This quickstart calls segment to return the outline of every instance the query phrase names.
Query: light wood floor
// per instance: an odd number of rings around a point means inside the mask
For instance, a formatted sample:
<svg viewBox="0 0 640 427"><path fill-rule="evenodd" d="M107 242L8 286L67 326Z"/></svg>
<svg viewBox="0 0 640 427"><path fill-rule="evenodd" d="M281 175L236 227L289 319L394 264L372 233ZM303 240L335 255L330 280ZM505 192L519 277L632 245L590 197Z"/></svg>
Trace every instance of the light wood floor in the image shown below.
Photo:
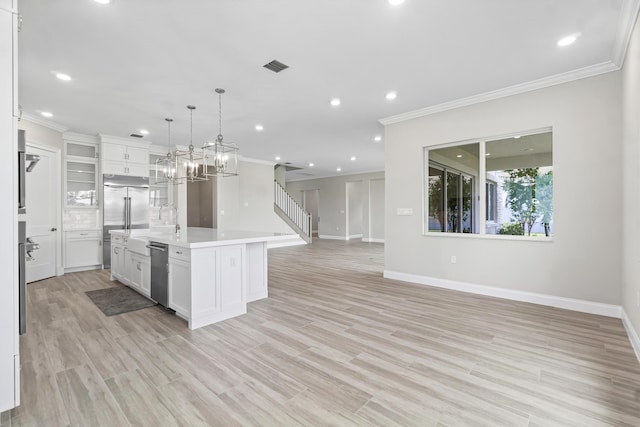
<svg viewBox="0 0 640 427"><path fill-rule="evenodd" d="M190 332L185 322L157 307L106 318L83 292L113 286L105 271L70 274L28 285L29 333L21 339L22 369L22 406L3 415L2 426L53 426L276 425L381 425L594 426L599 425L640 426L640 367L619 320L382 279L382 245L317 240L310 246L269 250L271 298L250 304L248 315Z"/></svg>

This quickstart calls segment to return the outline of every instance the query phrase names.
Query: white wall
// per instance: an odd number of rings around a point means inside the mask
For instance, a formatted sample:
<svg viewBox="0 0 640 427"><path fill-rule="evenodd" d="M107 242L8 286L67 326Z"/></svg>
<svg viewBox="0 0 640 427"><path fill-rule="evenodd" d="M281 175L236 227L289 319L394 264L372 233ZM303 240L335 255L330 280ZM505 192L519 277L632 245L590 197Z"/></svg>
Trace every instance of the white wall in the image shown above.
<svg viewBox="0 0 640 427"><path fill-rule="evenodd" d="M618 305L620 304L621 258L622 151L621 146L621 73L615 72L513 96L388 125L385 140L386 215L385 230L385 270L420 276ZM490 137L548 127L553 127L554 205L555 234L552 242L500 240L470 236L423 236L423 147L481 137ZM413 208L413 216L396 216L396 208ZM454 254L457 258L456 265L449 261Z"/></svg>
<svg viewBox="0 0 640 427"><path fill-rule="evenodd" d="M385 179L376 179L370 181L370 186L369 190L370 198L369 208L370 212L370 219L369 236L371 241L378 242L384 241L384 220L385 198Z"/></svg>
<svg viewBox="0 0 640 427"><path fill-rule="evenodd" d="M351 182L346 182L346 194L347 200L346 204L348 209L347 216L348 225L347 230L347 235L350 239L357 238L361 238L363 233L363 185L362 181L355 181Z"/></svg>
<svg viewBox="0 0 640 427"><path fill-rule="evenodd" d="M302 191L319 189L319 214L318 233L320 238L330 238L347 239L346 228L346 182L362 181L362 196L363 215L362 228L363 240L369 240L369 225L370 221L369 200L369 193L370 181L384 179L385 172L370 173L340 176L335 177L287 182L287 192L301 204L302 198ZM381 213L376 213L378 221Z"/></svg>
<svg viewBox="0 0 640 427"><path fill-rule="evenodd" d="M623 119L622 127L623 155L623 183L622 192L625 196L622 200L623 226L622 301L623 308L637 334L640 333L640 309L638 302L640 291L640 228L639 224L640 206L640 190L638 186L640 179L640 36L640 29L637 23L628 49L622 75L622 89Z"/></svg>
<svg viewBox="0 0 640 427"><path fill-rule="evenodd" d="M218 178L217 223L217 229L238 229L256 231L295 233L274 211L274 165L268 162L244 160L239 160L238 176L222 178Z"/></svg>

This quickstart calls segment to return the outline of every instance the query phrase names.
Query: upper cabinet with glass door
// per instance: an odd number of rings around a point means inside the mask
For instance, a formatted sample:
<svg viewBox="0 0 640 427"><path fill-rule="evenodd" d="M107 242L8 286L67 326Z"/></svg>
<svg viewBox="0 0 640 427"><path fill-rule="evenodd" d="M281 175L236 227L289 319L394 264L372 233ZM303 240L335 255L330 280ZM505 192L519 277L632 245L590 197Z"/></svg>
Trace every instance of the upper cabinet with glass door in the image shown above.
<svg viewBox="0 0 640 427"><path fill-rule="evenodd" d="M97 190L98 180L98 145L89 142L65 141L65 158L64 162L65 166L65 207L83 208L98 208Z"/></svg>

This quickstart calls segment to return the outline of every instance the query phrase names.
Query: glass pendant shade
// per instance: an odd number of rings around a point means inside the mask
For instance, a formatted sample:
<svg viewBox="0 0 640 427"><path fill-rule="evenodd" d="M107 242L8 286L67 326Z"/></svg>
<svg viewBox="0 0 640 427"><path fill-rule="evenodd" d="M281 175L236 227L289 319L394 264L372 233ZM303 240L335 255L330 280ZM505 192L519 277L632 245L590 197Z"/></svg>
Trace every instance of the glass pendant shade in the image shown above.
<svg viewBox="0 0 640 427"><path fill-rule="evenodd" d="M171 143L171 124L174 119L166 118L165 120L168 125L168 142L167 146L168 150L166 156L163 157L156 160L155 165L155 175L156 184L169 184L173 183L177 171L177 167L174 155L173 154L170 149Z"/></svg>
<svg viewBox="0 0 640 427"><path fill-rule="evenodd" d="M187 182L205 181L209 178L204 173L205 169L206 157L202 150L195 151L192 140L193 134L193 110L197 107L190 105L186 107L190 110L191 121L190 134L190 143L187 150L176 150L173 156L175 160L175 176L173 179L175 183Z"/></svg>

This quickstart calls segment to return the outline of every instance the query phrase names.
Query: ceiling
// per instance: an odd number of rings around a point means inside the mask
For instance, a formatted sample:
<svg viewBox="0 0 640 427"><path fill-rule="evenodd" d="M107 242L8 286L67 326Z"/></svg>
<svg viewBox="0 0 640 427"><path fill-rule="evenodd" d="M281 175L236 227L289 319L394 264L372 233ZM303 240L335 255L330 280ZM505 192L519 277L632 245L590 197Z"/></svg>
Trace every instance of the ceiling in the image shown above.
<svg viewBox="0 0 640 427"><path fill-rule="evenodd" d="M145 128L150 132L144 139L160 145L167 145L166 117L173 118L172 143L189 144L189 115L186 104L196 105L193 120L194 146L214 139L218 132L218 101L214 88L227 89L222 99L222 129L225 140L237 143L243 156L275 162L276 156L302 169L288 173L288 179L327 176L360 172L384 169L384 128L377 120L579 70L619 68L631 29L630 13L636 14L638 0L446 0L409 0L395 7L382 0L115 0L108 6L89 0L20 0L19 7L23 20L19 41L19 100L27 117L38 117L43 110L55 114L50 120L80 134L126 136ZM291 68L277 74L262 67L276 58ZM580 34L572 46L558 47L556 41L569 34ZM55 72L69 73L73 80L66 82L56 79ZM388 91L398 91L394 101L384 99ZM334 96L342 99L339 108L329 105ZM261 132L254 129L258 123L265 127Z"/></svg>

